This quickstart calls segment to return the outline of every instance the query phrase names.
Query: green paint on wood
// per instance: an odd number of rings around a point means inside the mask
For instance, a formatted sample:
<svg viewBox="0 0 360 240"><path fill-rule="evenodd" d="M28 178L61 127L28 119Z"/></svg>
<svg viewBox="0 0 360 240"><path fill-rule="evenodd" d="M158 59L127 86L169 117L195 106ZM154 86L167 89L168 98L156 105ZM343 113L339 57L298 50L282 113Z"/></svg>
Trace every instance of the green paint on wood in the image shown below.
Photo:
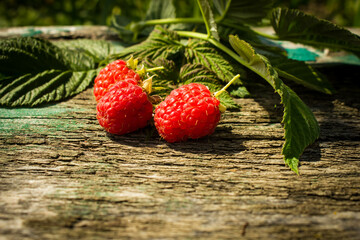
<svg viewBox="0 0 360 240"><path fill-rule="evenodd" d="M8 118L12 118L33 117L40 117L38 116L44 117L56 115L60 115L67 112L72 111L85 111L80 109L66 108L66 106L52 105L47 107L33 108L0 108L0 117L1 119Z"/></svg>
<svg viewBox="0 0 360 240"><path fill-rule="evenodd" d="M1 108L0 111L0 132L3 134L10 134L19 133L26 134L30 133L49 134L54 134L59 131L73 131L78 129L84 127L84 125L76 121L76 119L71 119L70 114L77 112L81 112L88 111L87 109L71 108L65 106L61 104L46 107L38 108L17 108L13 109Z"/></svg>

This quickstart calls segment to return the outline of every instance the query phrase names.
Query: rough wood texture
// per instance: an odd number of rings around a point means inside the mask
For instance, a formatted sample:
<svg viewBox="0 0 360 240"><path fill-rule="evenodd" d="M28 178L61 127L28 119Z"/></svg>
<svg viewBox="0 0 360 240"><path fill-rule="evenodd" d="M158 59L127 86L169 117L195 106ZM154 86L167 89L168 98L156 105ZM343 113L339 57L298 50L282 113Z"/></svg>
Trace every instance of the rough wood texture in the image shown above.
<svg viewBox="0 0 360 240"><path fill-rule="evenodd" d="M295 87L300 96L313 110L321 126L321 138L307 149L301 159L300 176L296 175L285 166L281 153L283 130L280 123L282 111L278 96L268 87L252 88L253 98L236 100L242 108L240 112L227 112L213 135L207 138L175 144L168 144L160 139L151 128L123 136L114 136L106 134L97 123L95 110L96 104L90 89L65 102L43 108L27 109L0 109L0 239L263 239L360 239L360 168L359 148L360 108L359 67L344 67L323 69L332 79L339 92L332 97Z"/></svg>

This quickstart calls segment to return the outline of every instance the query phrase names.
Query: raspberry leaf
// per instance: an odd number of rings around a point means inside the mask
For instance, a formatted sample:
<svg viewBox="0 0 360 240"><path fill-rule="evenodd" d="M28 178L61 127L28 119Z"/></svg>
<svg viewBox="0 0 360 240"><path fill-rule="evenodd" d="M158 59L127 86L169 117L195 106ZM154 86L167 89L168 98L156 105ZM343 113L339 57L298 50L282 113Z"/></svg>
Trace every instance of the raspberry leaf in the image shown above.
<svg viewBox="0 0 360 240"><path fill-rule="evenodd" d="M278 73L280 77L290 80L309 88L323 93L330 94L334 93L335 91L330 82L326 79L327 78L315 69L306 63L278 56L279 57L273 57L269 58L271 65L275 68Z"/></svg>
<svg viewBox="0 0 360 240"><path fill-rule="evenodd" d="M263 18L267 17L268 12L270 11L273 5L273 1L269 0L260 0L256 1L250 0L244 0L240 1L232 0L213 0L214 7L215 11L220 15L219 19L220 21L224 20L228 22L239 24L239 23L248 24L256 24L260 22Z"/></svg>
<svg viewBox="0 0 360 240"><path fill-rule="evenodd" d="M232 58L221 52L211 44L204 40L192 39L188 44L185 52L185 56L188 62L201 64L210 69L216 73L217 77L225 83L229 82L235 74L240 72L243 76L245 74L244 70L237 64L235 64Z"/></svg>
<svg viewBox="0 0 360 240"><path fill-rule="evenodd" d="M234 97L241 98L246 98L251 96L250 92L248 91L246 87L242 86L240 86L230 91L230 95Z"/></svg>
<svg viewBox="0 0 360 240"><path fill-rule="evenodd" d="M298 164L300 156L304 150L307 146L315 141L319 136L320 129L316 120L312 112L304 102L299 98L297 94L284 84L279 83L279 89L275 89L281 97L284 108L284 114L282 122L284 124L285 134L285 142L283 146L282 153L284 155L286 164L295 172L298 174Z"/></svg>
<svg viewBox="0 0 360 240"><path fill-rule="evenodd" d="M174 32L166 30L159 26L157 26L152 32L146 40L140 43L127 48L122 51L118 54L114 54L109 61L117 59L125 59L132 55L136 58L148 58L154 61L158 59L164 59L173 60L178 58L180 54L184 51L184 45L179 42L179 37Z"/></svg>
<svg viewBox="0 0 360 240"><path fill-rule="evenodd" d="M80 39L75 39L77 40L72 40L56 41L52 42L54 45L60 48L64 49L65 52L71 52L69 51L78 52L81 54L85 54L86 55L95 61L95 63L100 63L110 55L115 53L118 51L123 49L124 47L120 44L116 46L107 42L103 40Z"/></svg>
<svg viewBox="0 0 360 240"><path fill-rule="evenodd" d="M239 62L260 76L268 82L280 96L284 109L284 114L282 122L284 124L285 134L285 142L283 146L282 152L285 162L294 172L298 173L298 164L300 156L306 147L317 139L319 135L319 126L313 114L306 104L299 98L297 94L284 84L282 80L278 76L277 71L273 68L268 60L264 56L257 54L249 44L235 36L230 35L230 43L233 48L238 54L236 58Z"/></svg>
<svg viewBox="0 0 360 240"><path fill-rule="evenodd" d="M83 51L61 48L46 40L34 38L14 38L0 41L0 105L8 107L33 106L62 100L75 95L86 89L92 82L97 73L96 60L91 57L91 55Z"/></svg>
<svg viewBox="0 0 360 240"><path fill-rule="evenodd" d="M200 8L201 12L203 16L204 22L207 30L208 36L209 37L211 37L219 41L219 38L220 40L217 30L217 26L214 17L213 13L208 0L198 0L198 4Z"/></svg>
<svg viewBox="0 0 360 240"><path fill-rule="evenodd" d="M56 70L46 70L42 72L33 74L33 73L26 74L16 78L9 79L0 85L0 105L10 107L31 106L31 107L46 103L62 100L85 90L96 76L98 70L82 71L68 71Z"/></svg>
<svg viewBox="0 0 360 240"><path fill-rule="evenodd" d="M122 41L133 42L148 36L154 28L153 26L159 24L163 24L156 21L166 19L176 19L176 8L174 5L174 0L165 0L167 1L159 0L151 0L148 6L145 18L138 22L135 22L129 19L122 15L118 15L116 14L112 16L112 25L118 32L122 40ZM181 24L174 24L176 25L182 25Z"/></svg>
<svg viewBox="0 0 360 240"><path fill-rule="evenodd" d="M148 20L152 19L171 18L175 18L176 16L176 9L174 5L173 0L169 0L165 1L161 0L151 0L146 15L145 19Z"/></svg>
<svg viewBox="0 0 360 240"><path fill-rule="evenodd" d="M49 69L54 68L61 70L65 70L69 68L69 63L64 60L61 56L61 49L56 47L48 41L42 39L30 38L19 38L15 39L0 40L0 71L2 74L12 76L18 74L24 74L43 71Z"/></svg>
<svg viewBox="0 0 360 240"><path fill-rule="evenodd" d="M322 48L341 49L353 52L358 55L360 55L360 37L343 28L325 20L319 19L314 16L306 14L298 10L278 8L273 11L271 21L273 28L281 40L288 40Z"/></svg>

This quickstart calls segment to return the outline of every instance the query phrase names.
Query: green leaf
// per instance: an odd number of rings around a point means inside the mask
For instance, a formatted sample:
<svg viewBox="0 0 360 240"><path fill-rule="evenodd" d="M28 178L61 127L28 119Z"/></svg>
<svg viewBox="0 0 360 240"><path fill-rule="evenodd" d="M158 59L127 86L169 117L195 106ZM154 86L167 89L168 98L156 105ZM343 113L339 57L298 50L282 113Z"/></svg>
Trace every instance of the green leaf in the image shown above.
<svg viewBox="0 0 360 240"><path fill-rule="evenodd" d="M217 26L214 18L213 13L208 0L198 0L198 3L203 16L204 21L206 26L207 32L209 37L213 37L215 39L219 41L220 38L219 37L217 30Z"/></svg>
<svg viewBox="0 0 360 240"><path fill-rule="evenodd" d="M112 20L112 26L118 31L120 36L123 41L127 42L131 42L133 43L140 39L141 40L149 35L152 30L154 29L153 24L146 24L147 21L172 18L176 18L176 9L174 5L174 0L165 0L167 1L159 0L151 0L148 7L145 18L141 19L141 21L133 22L132 20L120 15L113 15Z"/></svg>
<svg viewBox="0 0 360 240"><path fill-rule="evenodd" d="M300 156L306 147L310 144L314 142L314 140L318 138L320 130L317 122L312 112L298 96L288 87L284 84L280 84L279 89L276 90L280 94L284 108L284 114L282 122L283 122L285 131L285 142L283 146L282 153L285 157L285 161L294 172L298 173L297 167Z"/></svg>
<svg viewBox="0 0 360 240"><path fill-rule="evenodd" d="M180 39L178 37L175 32L168 31L163 28L157 25L153 31L146 40L141 43L132 46L125 49L118 54L113 55L111 59L124 59L132 55L136 58L149 58L153 60L153 61L159 58L172 60L177 58L181 55L184 50L184 45L180 43Z"/></svg>
<svg viewBox="0 0 360 240"><path fill-rule="evenodd" d="M115 48L114 45L104 40L79 39L75 39L77 40L68 40L54 41L53 44L58 47L63 49L67 52L71 51L70 50L75 52L79 52L86 55L92 59L97 63L99 63L105 59L110 55L116 53L116 50L122 49L122 47Z"/></svg>
<svg viewBox="0 0 360 240"><path fill-rule="evenodd" d="M326 78L326 77L309 65L303 62L289 59L285 57L273 57L269 58L271 65L275 68L278 73L280 77L291 80L297 83L309 88L323 93L330 94L334 93L335 91L330 82Z"/></svg>
<svg viewBox="0 0 360 240"><path fill-rule="evenodd" d="M46 70L37 74L30 74L23 75L10 81L2 82L0 85L1 88L0 93L0 105L3 106L10 107L29 106L31 107L46 103L59 101L75 95L85 90L90 85L97 74L97 70L81 71L64 71L51 69L53 70Z"/></svg>
<svg viewBox="0 0 360 240"><path fill-rule="evenodd" d="M112 16L111 21L111 27L115 29L116 29L117 32L121 41L128 43L132 42L134 39L134 32L128 28L132 24L131 19L121 15L116 14Z"/></svg>
<svg viewBox="0 0 360 240"><path fill-rule="evenodd" d="M201 83L209 87L210 91L215 91L220 90L222 86L221 82L219 82L216 74L212 71L203 65L201 64L187 64L183 66L182 67L180 71L180 77L181 81L183 84L196 83Z"/></svg>
<svg viewBox="0 0 360 240"><path fill-rule="evenodd" d="M165 0L167 1L159 0L151 0L147 11L145 19L147 20L154 19L171 18L175 18L176 16L176 9L174 5L173 0Z"/></svg>
<svg viewBox="0 0 360 240"><path fill-rule="evenodd" d="M48 41L42 39L28 38L19 38L15 39L6 39L0 41L0 72L5 75L10 75L10 76L42 71L53 68L64 70L70 68L69 63L64 60L60 49L56 47Z"/></svg>
<svg viewBox="0 0 360 240"><path fill-rule="evenodd" d="M180 69L180 73L179 77L182 84L196 83L200 83L208 87L211 92L214 93L222 89L223 83L218 79L217 74L208 68L201 64L186 64ZM239 109L239 107L234 101L232 97L227 92L223 92L219 97L220 102L228 109Z"/></svg>
<svg viewBox="0 0 360 240"><path fill-rule="evenodd" d="M149 35L154 28L153 26L148 26L144 25L144 27L142 27L143 23L150 20L165 19L173 18L174 20L176 17L176 8L174 5L174 0L165 0L167 1L159 0L151 0L144 20L137 23L132 26L130 25L131 29L135 26L135 29L132 30L136 33L137 29L136 28L139 27L139 31L138 29L140 35ZM170 27L170 25L165 23L164 27L166 28Z"/></svg>
<svg viewBox="0 0 360 240"><path fill-rule="evenodd" d="M240 1L232 0L213 0L214 5L215 9L220 16L220 21L226 20L228 23L237 24L256 24L260 23L262 19L266 17L273 6L273 1L269 0L256 0L258 1L250 0L244 0Z"/></svg>
<svg viewBox="0 0 360 240"><path fill-rule="evenodd" d="M306 147L317 139L319 135L319 127L315 117L306 104L298 97L296 93L283 83L279 77L277 72L265 57L256 53L250 45L236 36L230 35L229 41L234 50L238 53L238 61L263 78L271 85L280 96L282 103L284 106L284 114L282 122L284 124L285 134L285 142L283 146L282 153L284 156L285 162L294 172L298 173L298 163L300 156Z"/></svg>
<svg viewBox="0 0 360 240"><path fill-rule="evenodd" d="M233 89L230 93L231 96L239 98L246 98L251 96L250 92L248 91L246 87L242 86L240 86L235 89Z"/></svg>
<svg viewBox="0 0 360 240"><path fill-rule="evenodd" d="M227 55L221 52L211 44L206 41L202 40L195 39L191 39L187 45L187 47L185 50L185 55L187 62L192 63L196 63L201 64L215 72L217 76L217 78L225 83L229 82L235 74L240 73L244 77L246 76L246 72ZM240 79L237 83L241 84Z"/></svg>
<svg viewBox="0 0 360 240"><path fill-rule="evenodd" d="M159 71L153 72L152 71L151 75L154 76L152 84L153 89L152 94L153 95L158 95L162 97L166 97L174 88L178 86L180 66L173 61L172 60L162 59L160 58L154 61L152 59L146 58L141 62L146 66L146 67L151 68L162 66L165 68Z"/></svg>
<svg viewBox="0 0 360 240"><path fill-rule="evenodd" d="M14 38L0 41L0 79L0 105L8 107L31 106L62 100L79 93L87 88L92 82L98 71L96 67L95 61L89 54L72 49L60 48L48 41L42 39L32 38Z"/></svg>
<svg viewBox="0 0 360 240"><path fill-rule="evenodd" d="M314 16L306 14L298 10L278 8L273 11L271 22L274 29L279 38L283 40L287 40L313 46L321 48L341 49L360 54L360 37L343 28L325 20L319 19Z"/></svg>
<svg viewBox="0 0 360 240"><path fill-rule="evenodd" d="M297 167L300 155L301 155L305 148L305 147L314 142L314 140L318 138L320 130L317 122L312 112L298 96L288 87L284 84L281 84L279 90L277 90L281 97L282 103L284 106L284 116L282 121L284 125L285 133L285 142L281 153L285 156L285 161L294 172L298 173Z"/></svg>

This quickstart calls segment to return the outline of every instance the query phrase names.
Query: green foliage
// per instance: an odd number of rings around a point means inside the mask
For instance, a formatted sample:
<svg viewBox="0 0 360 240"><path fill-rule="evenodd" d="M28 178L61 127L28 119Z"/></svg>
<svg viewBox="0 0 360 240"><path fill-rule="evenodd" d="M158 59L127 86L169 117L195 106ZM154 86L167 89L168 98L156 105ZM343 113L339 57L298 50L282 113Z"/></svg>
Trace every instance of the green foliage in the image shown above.
<svg viewBox="0 0 360 240"><path fill-rule="evenodd" d="M145 19L148 20L152 19L171 18L176 16L176 9L173 3L175 1L171 0L166 1L160 0L152 0L148 8Z"/></svg>
<svg viewBox="0 0 360 240"><path fill-rule="evenodd" d="M216 73L219 80L227 83L231 80L236 73L241 73L242 75L246 75L245 71L228 56L221 52L207 41L195 39L191 39L187 44L185 51L185 56L188 62L196 63L201 64L210 69Z"/></svg>
<svg viewBox="0 0 360 240"><path fill-rule="evenodd" d="M353 52L360 55L360 37L343 28L333 24L333 23L320 19L297 10L294 10L277 8L273 12L271 20L272 25L276 33L280 39L293 41L317 47L336 49L341 49Z"/></svg>
<svg viewBox="0 0 360 240"><path fill-rule="evenodd" d="M294 9L299 9L305 12L333 22L339 25L346 26L360 26L360 0L320 0L277 0L276 3L278 6L291 8Z"/></svg>
<svg viewBox="0 0 360 240"><path fill-rule="evenodd" d="M161 27L156 27L150 35L147 40L139 44L134 45L129 47L125 49L119 53L112 56L113 59L126 58L132 55L136 58L149 58L153 60L153 61L159 58L164 59L176 59L182 51L183 53L184 45L180 43L179 39L176 33L171 33L167 31Z"/></svg>
<svg viewBox="0 0 360 240"><path fill-rule="evenodd" d="M54 45L66 50L67 51L71 51L80 53L90 57L96 64L100 63L110 55L116 53L115 49L112 45L105 41L98 40L96 41L88 39L76 39L78 40L74 40L68 41L69 40L60 41L56 41L52 42Z"/></svg>
<svg viewBox="0 0 360 240"><path fill-rule="evenodd" d="M303 62L298 61L289 59L285 57L280 56L278 57L272 57L270 60L271 64L276 70L280 76L285 79L291 80L297 83L314 90L328 94L334 93L335 91L330 82L326 79L327 78L311 66Z"/></svg>
<svg viewBox="0 0 360 240"><path fill-rule="evenodd" d="M269 83L280 96L282 103L284 106L284 112L283 121L285 132L285 141L282 152L284 156L285 161L294 172L298 173L298 163L300 156L306 147L317 139L319 135L319 126L312 112L295 93L287 86L283 82L278 76L277 72L271 65L266 58L256 53L252 47L249 44L235 36L230 36L230 44L239 55L245 65L250 69L255 72Z"/></svg>
<svg viewBox="0 0 360 240"><path fill-rule="evenodd" d="M217 12L221 20L229 23L230 24L258 24L266 17L268 13L272 8L274 4L272 0L256 0L258 1L248 0L237 1L231 0L214 0L213 3L215 12Z"/></svg>
<svg viewBox="0 0 360 240"><path fill-rule="evenodd" d="M206 28L209 35L210 37L210 35L215 39L219 41L219 37L215 20L214 15L211 9L211 7L208 0L198 0L198 5L199 3L200 7L203 17Z"/></svg>
<svg viewBox="0 0 360 240"><path fill-rule="evenodd" d="M246 98L251 96L250 92L248 91L246 87L242 86L240 86L236 88L231 91L230 94L231 96L239 98Z"/></svg>
<svg viewBox="0 0 360 240"><path fill-rule="evenodd" d="M283 84L279 85L278 93L281 95L282 103L284 106L284 114L282 122L284 124L285 134L285 142L283 146L282 153L284 156L285 162L294 172L298 173L298 165L300 157L306 147L314 142L318 138L320 133L320 129L316 119L310 109L306 105L290 88Z"/></svg>
<svg viewBox="0 0 360 240"><path fill-rule="evenodd" d="M7 107L32 106L59 101L75 95L81 92L91 85L93 80L98 73L97 64L99 57L104 56L106 52L111 52L109 44L102 41L92 41L91 44L83 45L90 40L78 40L73 42L61 43L57 43L57 46L48 41L35 38L19 38L0 41L0 105Z"/></svg>
<svg viewBox="0 0 360 240"><path fill-rule="evenodd" d="M63 58L59 57L61 50L48 41L40 39L24 38L19 38L17 39L4 40L0 42L0 52L1 56L0 61L0 70L3 74L7 75L18 74L23 74L41 71L46 70L54 66L60 70L66 70L69 66L70 63L65 62Z"/></svg>

